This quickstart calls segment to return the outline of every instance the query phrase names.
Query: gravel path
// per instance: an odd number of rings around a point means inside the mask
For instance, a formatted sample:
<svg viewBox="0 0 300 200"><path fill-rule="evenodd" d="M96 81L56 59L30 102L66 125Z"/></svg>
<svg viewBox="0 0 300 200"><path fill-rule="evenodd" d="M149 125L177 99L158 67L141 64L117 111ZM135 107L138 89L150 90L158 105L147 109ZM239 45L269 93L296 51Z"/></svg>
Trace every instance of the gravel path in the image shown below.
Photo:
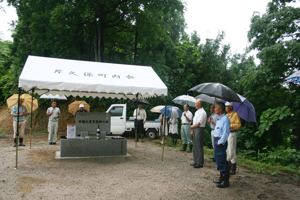
<svg viewBox="0 0 300 200"><path fill-rule="evenodd" d="M161 162L161 148L152 142L139 143L136 149L133 140L128 140L128 152L131 157L113 158L68 159L60 160L55 160L55 152L60 149L60 142L56 145L48 145L46 133L34 134L32 149L29 149L29 135L25 140L26 147L20 147L18 169L15 169L15 150L12 146L13 138L5 138L0 140L0 199L67 199L145 199L267 199L300 199L300 188L295 185L275 182L270 176L250 172L242 168L238 168L238 173L230 179L231 187L226 189L217 189L211 179L218 177L215 163L206 158L204 168L196 169L189 166L192 161L192 154L184 153L168 147L165 150L164 162Z"/></svg>

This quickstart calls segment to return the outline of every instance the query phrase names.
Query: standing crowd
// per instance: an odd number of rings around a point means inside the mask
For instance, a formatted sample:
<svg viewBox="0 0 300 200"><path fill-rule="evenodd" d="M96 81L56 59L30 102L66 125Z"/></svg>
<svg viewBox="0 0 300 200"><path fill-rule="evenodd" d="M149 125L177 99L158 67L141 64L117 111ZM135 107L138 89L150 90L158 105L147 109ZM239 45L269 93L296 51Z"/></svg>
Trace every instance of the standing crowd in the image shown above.
<svg viewBox="0 0 300 200"><path fill-rule="evenodd" d="M193 116L192 112L189 109L189 104L184 105L184 111L181 116L181 139L183 147L179 150L190 153L193 153L194 162L190 164L193 168L202 168L204 164L204 156L203 143L205 132L206 123L210 123L211 132L210 134L212 145L214 149L214 157L210 158L217 164L217 168L220 172L220 178L212 181L220 188L224 188L229 187L229 181L230 175L234 175L236 171L237 156L236 152L237 146L237 130L241 128L241 121L239 115L233 109L233 104L230 102L222 103L224 102L218 102L210 107L211 116L208 119L207 114L203 107L201 98L195 101L195 107L197 110ZM159 121L161 122L160 135L169 135L172 139L172 145L176 146L178 135L178 118L169 118L161 114L159 117ZM139 104L139 108L134 111L134 116L136 119L137 128L143 143L144 130L144 126L146 118L146 111L142 108L142 104ZM165 119L169 125L169 130L165 123Z"/></svg>
<svg viewBox="0 0 300 200"><path fill-rule="evenodd" d="M189 164L194 168L202 168L204 164L204 156L203 145L206 123L207 121L210 125L211 129L211 140L214 151L214 155L211 159L216 162L220 175L219 179L213 181L220 188L229 187L229 181L230 175L234 175L236 172L237 156L236 152L237 148L237 130L241 128L241 121L239 115L233 109L233 104L230 102L222 103L224 102L218 102L210 107L211 114L209 118L207 118L207 114L202 105L202 100L198 99L195 103L195 107L197 110L193 116L188 104L184 105L184 111L181 117L181 139L183 147L179 151L186 151L189 145L188 153L192 153L193 151L194 163ZM28 114L26 107L22 105L23 101L21 98L17 105L13 106L11 113L13 117L14 143L15 148L17 144L17 128L19 131L19 146L25 146L23 143L26 121L26 117ZM45 115L49 118L48 125L48 141L50 145L55 145L57 140L58 124L58 120L61 115L60 109L56 106L56 102L53 101L47 110ZM177 144L178 134L178 118L168 118L160 114L159 119L161 123L161 135L170 135L174 146ZM142 108L142 104L139 104L137 109L135 109L133 114L135 118L135 125L141 137L141 142L143 142L144 130L144 126L147 116L146 111ZM78 112L88 112L84 109L84 105L80 103ZM169 125L169 131L165 123L165 119ZM17 127L17 122L19 119L19 127Z"/></svg>

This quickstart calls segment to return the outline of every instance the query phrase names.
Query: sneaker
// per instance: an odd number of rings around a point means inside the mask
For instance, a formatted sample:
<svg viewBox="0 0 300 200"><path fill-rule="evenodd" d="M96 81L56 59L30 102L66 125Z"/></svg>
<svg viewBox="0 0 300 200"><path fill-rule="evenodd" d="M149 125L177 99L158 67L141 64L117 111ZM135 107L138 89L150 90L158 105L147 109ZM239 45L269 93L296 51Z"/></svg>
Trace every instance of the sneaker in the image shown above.
<svg viewBox="0 0 300 200"><path fill-rule="evenodd" d="M56 142L51 143L54 145L56 145Z"/></svg>
<svg viewBox="0 0 300 200"><path fill-rule="evenodd" d="M49 141L49 145L52 145L54 143L50 142Z"/></svg>

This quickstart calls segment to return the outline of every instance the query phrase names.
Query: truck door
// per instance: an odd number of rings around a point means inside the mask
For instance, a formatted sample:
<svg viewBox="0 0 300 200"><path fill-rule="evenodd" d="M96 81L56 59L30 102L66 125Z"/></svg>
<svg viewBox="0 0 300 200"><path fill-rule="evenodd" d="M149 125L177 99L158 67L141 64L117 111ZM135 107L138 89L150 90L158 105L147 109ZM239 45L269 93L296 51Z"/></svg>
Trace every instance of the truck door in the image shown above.
<svg viewBox="0 0 300 200"><path fill-rule="evenodd" d="M113 135L122 135L125 131L126 116L125 118L123 115L124 106L113 106L109 111L109 112L111 115L111 131Z"/></svg>

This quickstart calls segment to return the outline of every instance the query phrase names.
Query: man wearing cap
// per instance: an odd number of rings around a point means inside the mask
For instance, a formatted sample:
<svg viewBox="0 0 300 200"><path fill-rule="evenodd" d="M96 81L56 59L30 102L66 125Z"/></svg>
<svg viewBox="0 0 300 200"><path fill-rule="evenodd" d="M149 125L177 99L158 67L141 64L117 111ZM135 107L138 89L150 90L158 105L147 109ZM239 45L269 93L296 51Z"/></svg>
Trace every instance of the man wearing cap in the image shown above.
<svg viewBox="0 0 300 200"><path fill-rule="evenodd" d="M233 110L233 104L230 102L226 102L225 106L226 106L227 117L229 118L230 122L230 134L228 138L227 158L227 160L230 166L230 174L233 175L236 173L237 153L236 155L237 143L237 130L241 128L241 121L239 115L234 111Z"/></svg>
<svg viewBox="0 0 300 200"><path fill-rule="evenodd" d="M215 106L215 112L218 116L216 123L212 122L215 128L214 133L214 144L215 158L217 166L217 168L220 172L220 178L217 180L213 180L214 183L217 183L217 187L222 188L230 187L229 186L229 182L230 176L229 169L229 165L227 161L226 154L227 144L228 144L227 140L229 136L230 132L230 122L229 118L225 115L225 106L223 102L217 102Z"/></svg>
<svg viewBox="0 0 300 200"><path fill-rule="evenodd" d="M204 135L204 131L206 123L207 115L202 105L202 101L203 100L199 99L195 101L195 106L197 110L193 119L193 124L190 128L191 132L191 134L193 137L193 143L194 147L193 154L194 158L194 162L195 163L189 164L195 168L199 168L203 167L204 161L203 141Z"/></svg>
<svg viewBox="0 0 300 200"><path fill-rule="evenodd" d="M54 101L51 103L52 107L49 107L46 112L46 114L49 118L48 127L49 136L48 134L48 141L50 145L55 145L57 140L58 124L58 119L61 115L60 109L57 107L56 106L56 101Z"/></svg>
<svg viewBox="0 0 300 200"><path fill-rule="evenodd" d="M75 116L76 118L76 114L79 112L88 112L88 111L84 109L84 104L80 104L79 106L79 110L77 111L76 111Z"/></svg>
<svg viewBox="0 0 300 200"><path fill-rule="evenodd" d="M211 105L210 109L211 113L211 115L208 120L208 121L210 124L211 130L211 134L212 146L214 149L214 135L213 135L215 127L216 122L218 118L218 116L215 112L215 105ZM209 158L212 159L215 163L215 157L211 157L213 158Z"/></svg>
<svg viewBox="0 0 300 200"><path fill-rule="evenodd" d="M22 99L20 99L19 104L19 130L20 134L19 137L19 146L25 146L23 143L24 136L25 134L26 118L25 118L28 113L26 107L22 105L24 100ZM14 147L16 147L17 139L16 140L17 129L18 123L17 125L18 111L18 104L17 104L13 106L11 112L11 116L13 116L13 120L14 142Z"/></svg>
<svg viewBox="0 0 300 200"><path fill-rule="evenodd" d="M193 115L189 110L189 105L187 104L185 105L184 106L184 111L181 117L182 124L181 125L181 139L183 146L183 148L179 151L186 151L188 143L189 145L189 149L188 153L191 153L192 151L193 143L193 139L190 133L191 133L190 129L191 123L193 116Z"/></svg>
<svg viewBox="0 0 300 200"><path fill-rule="evenodd" d="M143 105L142 104L138 104L138 108L134 110L133 117L134 115L135 121L135 127L137 130L138 131L137 138L136 138L138 142L138 136L140 133L141 137L141 142L145 142L143 140L144 130L144 126L147 116L146 112L142 107Z"/></svg>

